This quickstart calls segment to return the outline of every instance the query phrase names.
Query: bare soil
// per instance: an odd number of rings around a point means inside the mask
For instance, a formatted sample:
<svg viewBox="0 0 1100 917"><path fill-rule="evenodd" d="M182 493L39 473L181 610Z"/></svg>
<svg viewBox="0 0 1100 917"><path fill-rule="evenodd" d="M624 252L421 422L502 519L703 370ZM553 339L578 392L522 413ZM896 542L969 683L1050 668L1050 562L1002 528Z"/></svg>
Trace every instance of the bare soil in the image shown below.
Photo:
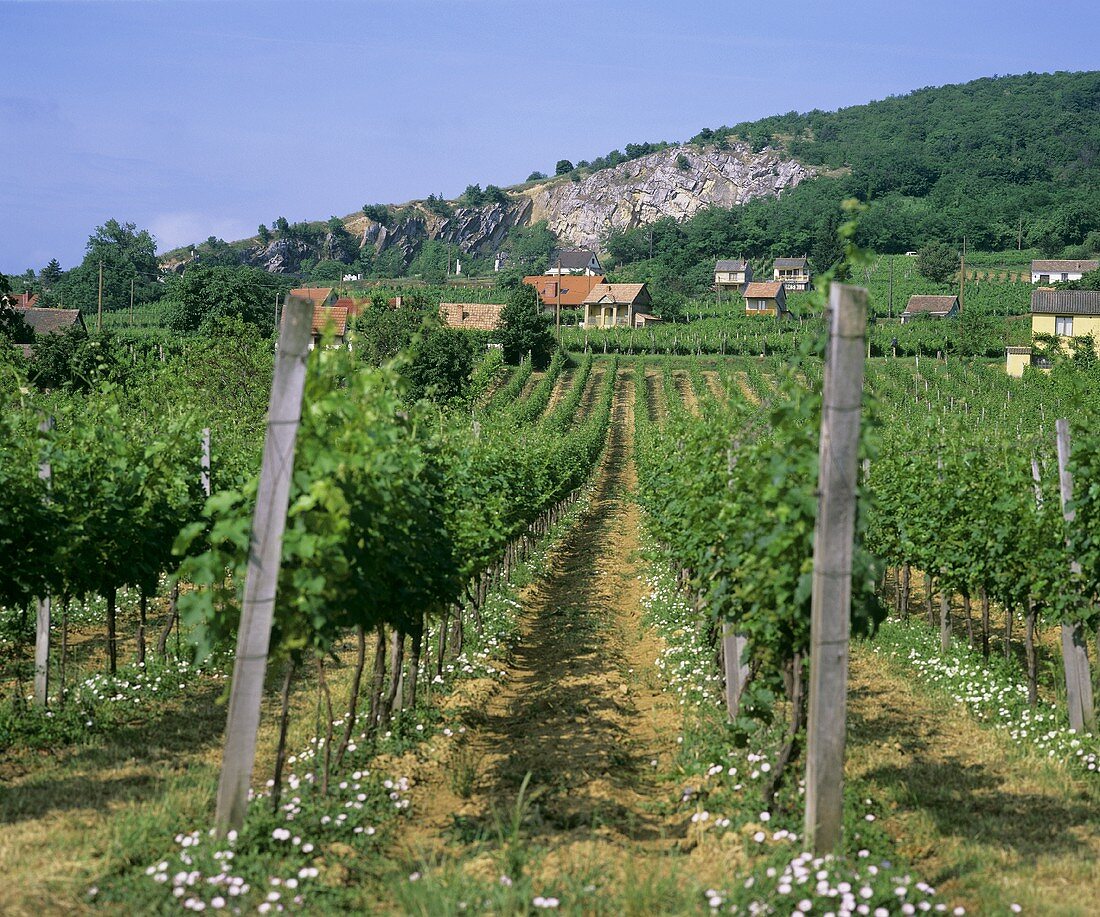
<svg viewBox="0 0 1100 917"><path fill-rule="evenodd" d="M641 624L641 602L645 588L639 566L639 510L627 495L635 483L632 459L633 382L627 369L617 377L612 430L592 500L550 559L548 574L530 586L522 598L524 609L523 639L502 687L466 693L463 717L468 729L464 742L429 760L416 774L413 797L422 804L403 837L404 854L414 863L466 860L464 868L477 870L485 857L471 857L469 842L491 836L505 813L514 806L525 780L531 808L524 836L544 851L541 868L552 872L576 863L602 862L611 873L638 868L638 857L669 858L687 826L660 814L669 791L653 775L669 769L682 717L674 700L662 692L655 662L660 646ZM470 772L469 786L456 786L455 773Z"/></svg>

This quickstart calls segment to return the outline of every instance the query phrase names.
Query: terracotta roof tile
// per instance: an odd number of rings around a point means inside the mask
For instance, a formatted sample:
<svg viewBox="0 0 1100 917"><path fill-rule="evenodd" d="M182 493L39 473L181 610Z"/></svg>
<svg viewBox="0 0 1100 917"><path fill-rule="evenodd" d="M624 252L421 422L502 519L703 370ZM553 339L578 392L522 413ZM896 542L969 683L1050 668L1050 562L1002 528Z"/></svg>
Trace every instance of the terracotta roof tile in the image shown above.
<svg viewBox="0 0 1100 917"><path fill-rule="evenodd" d="M602 275L564 275L559 278L557 275L531 275L523 278L524 283L534 287L538 293L544 305L553 307L557 304L558 287L560 282L561 292L561 306L573 307L582 305L593 287L606 282L606 277Z"/></svg>
<svg viewBox="0 0 1100 917"><path fill-rule="evenodd" d="M307 300L316 303L323 303L330 297L333 292L333 288L295 288L290 291L290 295L298 298Z"/></svg>
<svg viewBox="0 0 1100 917"><path fill-rule="evenodd" d="M648 292L644 283L602 283L593 286L585 300L585 304L613 303L620 304L635 304L645 293L645 298L648 299Z"/></svg>
<svg viewBox="0 0 1100 917"><path fill-rule="evenodd" d="M312 323L312 335L319 336L329 330L337 337L341 338L345 336L347 331L348 309L344 307L331 307L315 306Z"/></svg>
<svg viewBox="0 0 1100 917"><path fill-rule="evenodd" d="M440 308L441 316L447 327L494 331L498 325L503 304L495 303L441 303Z"/></svg>
<svg viewBox="0 0 1100 917"><path fill-rule="evenodd" d="M775 298L783 287L783 282L752 282L747 285L743 294L745 298Z"/></svg>

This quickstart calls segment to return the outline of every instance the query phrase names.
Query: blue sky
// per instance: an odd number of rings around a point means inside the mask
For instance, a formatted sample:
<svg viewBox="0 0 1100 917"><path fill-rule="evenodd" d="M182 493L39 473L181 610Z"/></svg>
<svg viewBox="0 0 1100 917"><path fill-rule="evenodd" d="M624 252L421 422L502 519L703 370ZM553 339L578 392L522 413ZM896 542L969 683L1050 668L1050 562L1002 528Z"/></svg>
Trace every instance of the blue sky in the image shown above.
<svg viewBox="0 0 1100 917"><path fill-rule="evenodd" d="M919 88L997 74L1096 68L1100 3L1066 2L1042 6L1009 0L758 4L729 0L600 0L399 0L352 2L11 3L0 0L0 32L6 52L0 90L0 270L14 274L57 257L67 269L79 261L93 227L112 217L152 230L164 249L216 235L231 239L254 233L259 222L323 218L350 213L366 202L399 202L433 193L457 195L469 183L510 184L563 158L588 159L635 141L686 139L699 129L795 109L837 108Z"/></svg>

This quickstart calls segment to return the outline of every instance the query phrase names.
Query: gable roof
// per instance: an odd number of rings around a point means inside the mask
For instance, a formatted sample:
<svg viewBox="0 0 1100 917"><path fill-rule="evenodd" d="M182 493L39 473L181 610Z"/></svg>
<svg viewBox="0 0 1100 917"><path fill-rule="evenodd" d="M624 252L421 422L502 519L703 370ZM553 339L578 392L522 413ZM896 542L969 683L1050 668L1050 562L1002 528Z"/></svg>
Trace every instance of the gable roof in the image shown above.
<svg viewBox="0 0 1100 917"><path fill-rule="evenodd" d="M1031 272L1079 272L1084 273L1100 269L1100 261L1096 260L1035 260L1031 262Z"/></svg>
<svg viewBox="0 0 1100 917"><path fill-rule="evenodd" d="M440 303L440 310L441 316L445 324L449 327L491 331L496 329L500 319L500 313L504 306L499 303Z"/></svg>
<svg viewBox="0 0 1100 917"><path fill-rule="evenodd" d="M808 258L804 256L795 258L778 258L774 260L774 268L808 268Z"/></svg>
<svg viewBox="0 0 1100 917"><path fill-rule="evenodd" d="M742 259L736 259L732 260L718 260L715 265L714 272L740 272L746 270L747 266L747 261Z"/></svg>
<svg viewBox="0 0 1100 917"><path fill-rule="evenodd" d="M25 292L20 294L12 293L6 293L0 296L0 301L4 302L13 308L34 308L39 298L37 293L31 293Z"/></svg>
<svg viewBox="0 0 1100 917"><path fill-rule="evenodd" d="M1054 314L1058 313L1086 315L1100 315L1100 291L1079 291L1040 289L1032 291L1031 302L1031 312L1038 314Z"/></svg>
<svg viewBox="0 0 1100 917"><path fill-rule="evenodd" d="M752 282L747 285L743 294L744 298L776 298L784 289L784 284L780 281L772 282Z"/></svg>
<svg viewBox="0 0 1100 917"><path fill-rule="evenodd" d="M578 306L583 304L594 285L606 283L606 276L600 275L533 275L522 278L524 283L534 287L538 293L544 305L555 306L558 301L558 289L559 283L561 295L560 301L562 306Z"/></svg>
<svg viewBox="0 0 1100 917"><path fill-rule="evenodd" d="M79 309L32 308L19 308L15 310L34 331L36 335L59 333L64 331L71 327L77 326L87 329Z"/></svg>
<svg viewBox="0 0 1100 917"><path fill-rule="evenodd" d="M593 286L583 304L600 304L633 305L641 301L649 302L649 295L645 283L601 283Z"/></svg>
<svg viewBox="0 0 1100 917"><path fill-rule="evenodd" d="M333 308L343 308L347 310L347 315L350 320L358 316L367 300L356 300L350 297L339 297L333 304Z"/></svg>
<svg viewBox="0 0 1100 917"><path fill-rule="evenodd" d="M908 313L945 314L958 305L958 295L911 295L904 311Z"/></svg>
<svg viewBox="0 0 1100 917"><path fill-rule="evenodd" d="M556 267L559 262L562 269L584 269L588 267L591 261L595 257L595 253L587 249L563 249L552 254L549 264Z"/></svg>
<svg viewBox="0 0 1100 917"><path fill-rule="evenodd" d="M311 333L315 336L320 336L331 328L335 336L339 338L344 337L347 331L348 310L344 307L324 307L319 305L314 307Z"/></svg>
<svg viewBox="0 0 1100 917"><path fill-rule="evenodd" d="M290 291L290 295L302 299L307 300L316 304L324 303L333 293L333 288L295 288Z"/></svg>

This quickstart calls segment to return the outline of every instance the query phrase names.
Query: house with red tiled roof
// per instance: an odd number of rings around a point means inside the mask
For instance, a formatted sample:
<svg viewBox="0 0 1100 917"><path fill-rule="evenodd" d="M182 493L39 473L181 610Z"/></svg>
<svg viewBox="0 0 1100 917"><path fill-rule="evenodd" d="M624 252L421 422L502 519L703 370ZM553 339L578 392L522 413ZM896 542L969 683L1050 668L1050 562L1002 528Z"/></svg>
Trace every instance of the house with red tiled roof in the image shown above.
<svg viewBox="0 0 1100 917"><path fill-rule="evenodd" d="M652 309L652 301L645 283L602 283L594 286L584 301L585 316L584 321L585 328L637 327L647 320L641 316L651 315Z"/></svg>
<svg viewBox="0 0 1100 917"><path fill-rule="evenodd" d="M328 307L334 305L337 298L336 292L332 287L322 288L317 288L306 287L292 289L289 294L296 298L308 300L316 306Z"/></svg>
<svg viewBox="0 0 1100 917"><path fill-rule="evenodd" d="M348 308L340 306L334 306L328 307L315 305L313 314L311 334L311 350L323 338L327 340L330 335L333 346L343 346L347 343L348 320Z"/></svg>
<svg viewBox="0 0 1100 917"><path fill-rule="evenodd" d="M595 285L606 283L606 277L600 274L558 275L545 274L543 275L530 275L523 278L523 283L532 286L538 293L543 306L554 311L559 304L564 308L575 308L581 306Z"/></svg>
<svg viewBox="0 0 1100 917"><path fill-rule="evenodd" d="M34 308L38 300L38 294L24 292L19 294L10 293L5 293L0 296L0 301L12 308L23 309Z"/></svg>
<svg viewBox="0 0 1100 917"><path fill-rule="evenodd" d="M781 282L751 282L746 285L743 293L747 315L788 315L789 311L786 302L785 284Z"/></svg>
<svg viewBox="0 0 1100 917"><path fill-rule="evenodd" d="M441 319L447 327L491 331L496 329L499 323L501 310L505 307L501 303L440 303L440 315Z"/></svg>

